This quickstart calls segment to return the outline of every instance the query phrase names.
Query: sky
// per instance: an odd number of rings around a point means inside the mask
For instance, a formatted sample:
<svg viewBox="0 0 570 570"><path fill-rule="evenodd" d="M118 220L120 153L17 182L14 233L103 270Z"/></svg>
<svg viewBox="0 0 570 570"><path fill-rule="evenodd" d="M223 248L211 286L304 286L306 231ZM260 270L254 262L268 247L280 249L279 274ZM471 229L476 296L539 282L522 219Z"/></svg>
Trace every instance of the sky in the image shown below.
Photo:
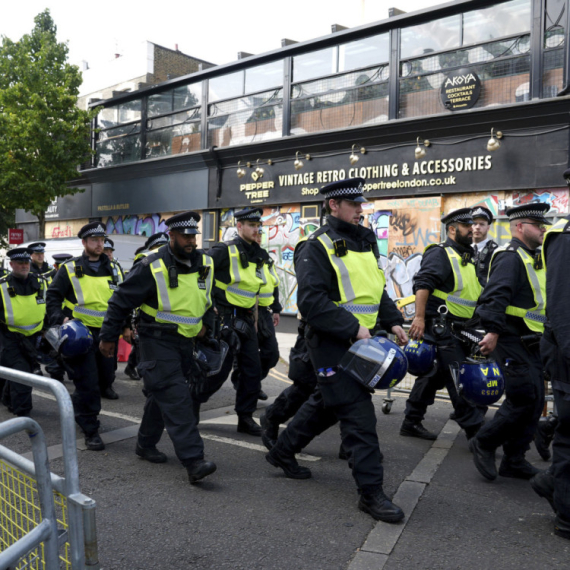
<svg viewBox="0 0 570 570"><path fill-rule="evenodd" d="M4 10L0 19L0 35L15 41L33 29L35 16L48 7L58 29L58 40L68 42L70 63L78 64L86 60L91 68L102 65L113 58L116 53L122 54L146 40L174 50L176 43L180 51L211 63L220 64L236 61L238 51L258 54L278 49L282 38L304 41L330 34L332 24L354 27L387 18L390 5L409 12L444 3L444 0L283 0L199 0L180 2L152 0L100 0L90 3L74 0L27 0L10 4L10 10Z"/></svg>

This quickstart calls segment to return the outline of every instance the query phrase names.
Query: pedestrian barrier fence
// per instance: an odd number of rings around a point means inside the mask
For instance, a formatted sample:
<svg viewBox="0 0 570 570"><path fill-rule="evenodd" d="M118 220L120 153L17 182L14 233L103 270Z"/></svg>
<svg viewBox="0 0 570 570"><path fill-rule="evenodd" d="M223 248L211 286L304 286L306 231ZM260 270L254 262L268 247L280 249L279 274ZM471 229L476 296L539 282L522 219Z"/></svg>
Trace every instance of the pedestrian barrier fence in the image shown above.
<svg viewBox="0 0 570 570"><path fill-rule="evenodd" d="M48 452L43 431L37 422L27 417L16 418L0 423L0 440L23 431L27 432L32 448L33 462L0 443L0 570L57 570L99 570L95 516L95 501L80 493L73 407L69 394L61 382L45 379L35 375L0 367L0 378L51 391L55 396L59 410L62 440L64 477L51 473L49 467Z"/></svg>

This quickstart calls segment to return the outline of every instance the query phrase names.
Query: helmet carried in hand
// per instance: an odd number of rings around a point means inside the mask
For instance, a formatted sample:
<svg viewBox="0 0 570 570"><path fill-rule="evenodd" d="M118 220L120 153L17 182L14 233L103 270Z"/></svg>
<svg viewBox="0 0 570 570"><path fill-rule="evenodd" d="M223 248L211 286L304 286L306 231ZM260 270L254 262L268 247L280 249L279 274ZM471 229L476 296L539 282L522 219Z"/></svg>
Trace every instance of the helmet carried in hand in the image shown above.
<svg viewBox="0 0 570 570"><path fill-rule="evenodd" d="M219 373L222 367L229 350L229 346L226 342L213 339L200 341L196 341L194 351L194 357L204 377L210 377Z"/></svg>
<svg viewBox="0 0 570 570"><path fill-rule="evenodd" d="M458 393L469 402L477 406L488 406L493 404L501 398L504 392L504 376L497 362L492 359L470 356L459 365L452 366L452 370Z"/></svg>
<svg viewBox="0 0 570 570"><path fill-rule="evenodd" d="M425 340L416 340L410 339L408 343L404 348L404 353L408 362L408 372L415 376L425 376L433 372L437 365L436 356L436 349L435 345Z"/></svg>
<svg viewBox="0 0 570 570"><path fill-rule="evenodd" d="M76 318L60 326L51 327L46 333L46 338L56 351L66 358L73 358L87 353L91 348L94 342L92 333L84 323Z"/></svg>
<svg viewBox="0 0 570 570"><path fill-rule="evenodd" d="M406 375L408 366L406 358L401 348L389 339L380 336L356 341L349 349L340 361L338 368L357 381L370 389L386 389L395 387Z"/></svg>

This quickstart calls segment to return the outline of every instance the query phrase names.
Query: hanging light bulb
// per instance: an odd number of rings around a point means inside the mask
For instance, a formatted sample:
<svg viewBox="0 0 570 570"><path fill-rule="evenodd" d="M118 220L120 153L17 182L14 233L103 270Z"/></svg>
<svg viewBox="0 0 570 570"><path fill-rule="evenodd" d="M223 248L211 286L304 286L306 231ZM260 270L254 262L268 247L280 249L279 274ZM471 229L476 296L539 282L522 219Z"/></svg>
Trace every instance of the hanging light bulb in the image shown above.
<svg viewBox="0 0 570 570"><path fill-rule="evenodd" d="M355 165L359 160L359 157L355 154L354 149L354 148L356 145L357 144L353 144L352 147L352 152L350 156L349 155L349 160L351 165Z"/></svg>
<svg viewBox="0 0 570 570"><path fill-rule="evenodd" d="M426 155L426 151L424 147L423 149L420 143L420 137L417 137L417 146L415 150L415 156L416 160L423 159ZM430 146L431 142L427 139L423 141L423 145L426 147Z"/></svg>
<svg viewBox="0 0 570 570"><path fill-rule="evenodd" d="M238 167L236 173L238 177L238 178L242 178L246 175L246 171L240 166L241 162L242 161L238 161Z"/></svg>
<svg viewBox="0 0 570 570"><path fill-rule="evenodd" d="M296 159L294 162L294 166L295 170L300 170L302 167L303 169L304 164L299 158L298 156L300 151L297 151L296 154Z"/></svg>
<svg viewBox="0 0 570 570"><path fill-rule="evenodd" d="M498 139L502 139L503 135L500 131L496 132L496 138L494 134L494 130L492 127L491 133L491 137L488 142L487 145L487 150L491 152L492 152L500 148L500 143Z"/></svg>
<svg viewBox="0 0 570 570"><path fill-rule="evenodd" d="M257 178L259 178L263 177L264 172L264 168L263 167L259 165L259 159L257 159L256 164L257 162L257 166L254 172L257 174Z"/></svg>

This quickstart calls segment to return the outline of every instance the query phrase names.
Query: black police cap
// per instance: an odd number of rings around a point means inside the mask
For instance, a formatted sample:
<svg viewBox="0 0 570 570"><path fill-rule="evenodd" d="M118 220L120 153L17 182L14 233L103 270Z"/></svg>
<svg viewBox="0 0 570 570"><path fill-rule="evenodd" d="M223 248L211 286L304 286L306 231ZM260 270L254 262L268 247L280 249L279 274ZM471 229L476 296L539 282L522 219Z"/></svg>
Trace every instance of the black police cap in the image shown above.
<svg viewBox="0 0 570 570"><path fill-rule="evenodd" d="M149 250L153 247L158 246L165 244L169 242L169 237L168 233L164 232L159 232L150 236L146 241L144 245L144 248Z"/></svg>
<svg viewBox="0 0 570 570"><path fill-rule="evenodd" d="M44 253L45 251L46 243L42 242L36 242L27 246L31 253Z"/></svg>
<svg viewBox="0 0 570 570"><path fill-rule="evenodd" d="M493 223L494 219L492 212L487 208L483 206L477 206L472 208L472 215L473 219L478 218L485 218L489 224Z"/></svg>
<svg viewBox="0 0 570 570"><path fill-rule="evenodd" d="M364 178L356 177L355 178L345 179L328 184L322 187L319 192L327 199L333 198L336 199L344 199L356 202L367 202L363 195L363 189L365 182Z"/></svg>
<svg viewBox="0 0 570 570"><path fill-rule="evenodd" d="M441 222L447 225L455 222L467 224L473 224L472 208L461 208L444 215L441 218Z"/></svg>
<svg viewBox="0 0 570 570"><path fill-rule="evenodd" d="M52 255L53 260L57 263L60 264L72 258L73 256L72 254L66 253L60 253Z"/></svg>
<svg viewBox="0 0 570 570"><path fill-rule="evenodd" d="M173 216L165 221L165 223L170 231L174 230L183 234L199 234L198 227L198 223L202 217L197 212L191 211L187 211Z"/></svg>
<svg viewBox="0 0 570 570"><path fill-rule="evenodd" d="M29 262L31 259L30 252L29 248L25 247L21 247L19 248L15 248L6 252L11 261L20 261Z"/></svg>
<svg viewBox="0 0 570 570"><path fill-rule="evenodd" d="M78 233L78 237L81 239L85 239L89 237L106 237L106 230L101 222L93 222L83 226Z"/></svg>
<svg viewBox="0 0 570 570"><path fill-rule="evenodd" d="M246 208L241 210L234 213L234 217L236 221L247 221L260 222L264 211L260 208Z"/></svg>
<svg viewBox="0 0 570 570"><path fill-rule="evenodd" d="M550 210L550 205L542 202L531 202L521 205L515 206L506 210L506 214L511 222L520 219L530 219L535 220L546 225L552 225L552 222L545 218L544 214Z"/></svg>
<svg viewBox="0 0 570 570"><path fill-rule="evenodd" d="M104 249L110 249L114 250L114 242L110 238L106 237L104 244Z"/></svg>

